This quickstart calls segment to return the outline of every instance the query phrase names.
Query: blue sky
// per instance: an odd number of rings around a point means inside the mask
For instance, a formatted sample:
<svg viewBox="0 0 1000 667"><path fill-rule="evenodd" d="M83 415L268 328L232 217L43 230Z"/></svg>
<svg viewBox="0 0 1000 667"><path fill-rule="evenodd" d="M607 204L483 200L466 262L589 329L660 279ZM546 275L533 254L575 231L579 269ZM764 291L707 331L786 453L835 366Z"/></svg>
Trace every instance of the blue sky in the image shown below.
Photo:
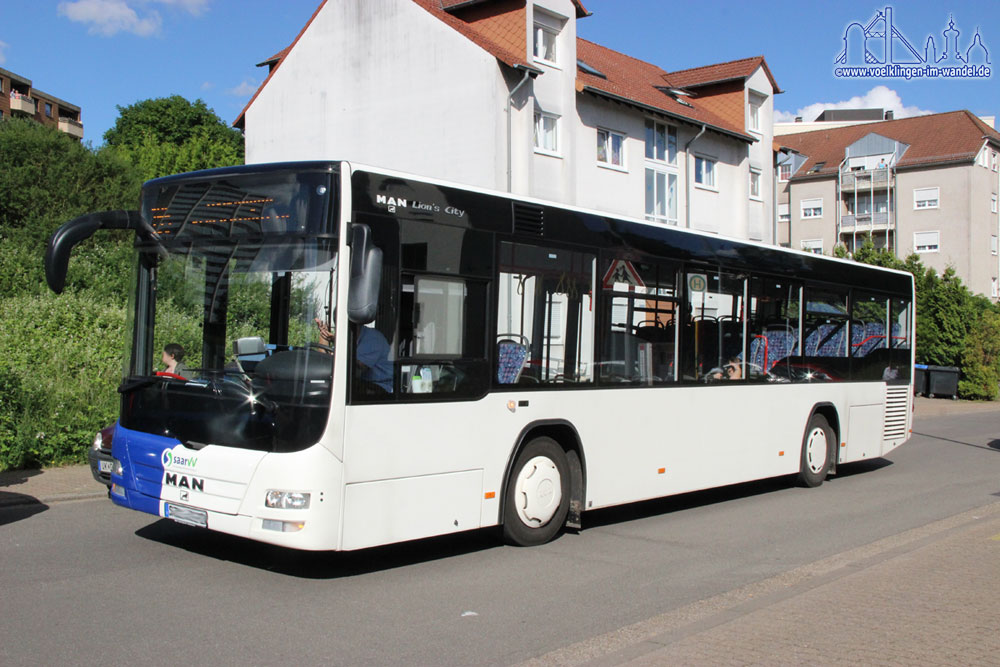
<svg viewBox="0 0 1000 667"><path fill-rule="evenodd" d="M82 107L86 141L101 145L103 132L116 121L117 108L148 98L179 94L191 99L201 98L229 123L235 119L267 72L254 66L290 43L318 5L320 0L2 0L0 7L0 67L32 80L34 87ZM966 108L980 115L1000 116L1000 74L985 79L913 80L875 78L845 79L834 76L834 60L842 49L845 28L854 21L865 24L888 3L770 0L766 3L704 0L694 3L663 0L583 0L592 16L577 22L580 36L671 71L763 54L783 92L774 103L784 117L815 116L818 109L835 105L893 108L897 117ZM994 0L897 1L893 8L895 26L922 54L928 35L933 35L940 50L948 20L953 16L961 50L968 48L977 29L989 55L991 70L1000 67L1000 4Z"/></svg>

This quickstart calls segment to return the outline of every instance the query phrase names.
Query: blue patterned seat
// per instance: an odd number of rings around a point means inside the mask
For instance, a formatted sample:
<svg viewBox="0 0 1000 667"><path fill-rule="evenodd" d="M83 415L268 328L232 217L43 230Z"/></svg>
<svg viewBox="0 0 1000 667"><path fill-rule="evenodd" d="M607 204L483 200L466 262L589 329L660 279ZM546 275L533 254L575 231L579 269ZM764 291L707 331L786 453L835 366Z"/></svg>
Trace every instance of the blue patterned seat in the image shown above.
<svg viewBox="0 0 1000 667"><path fill-rule="evenodd" d="M528 346L515 340L504 339L497 342L497 380L499 384L514 384L518 382L523 368L528 356Z"/></svg>

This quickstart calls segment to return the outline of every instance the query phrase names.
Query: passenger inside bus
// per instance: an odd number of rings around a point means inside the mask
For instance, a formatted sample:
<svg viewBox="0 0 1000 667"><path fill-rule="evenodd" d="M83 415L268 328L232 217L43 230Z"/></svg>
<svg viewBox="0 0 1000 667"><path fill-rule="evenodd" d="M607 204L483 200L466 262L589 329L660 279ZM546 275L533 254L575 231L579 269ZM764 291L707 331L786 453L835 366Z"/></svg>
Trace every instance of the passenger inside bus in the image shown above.
<svg viewBox="0 0 1000 667"><path fill-rule="evenodd" d="M161 357L161 362L165 365L164 372L178 376L186 379L190 379L194 376L183 362L185 355L185 350L180 344L174 343L168 343L164 348Z"/></svg>

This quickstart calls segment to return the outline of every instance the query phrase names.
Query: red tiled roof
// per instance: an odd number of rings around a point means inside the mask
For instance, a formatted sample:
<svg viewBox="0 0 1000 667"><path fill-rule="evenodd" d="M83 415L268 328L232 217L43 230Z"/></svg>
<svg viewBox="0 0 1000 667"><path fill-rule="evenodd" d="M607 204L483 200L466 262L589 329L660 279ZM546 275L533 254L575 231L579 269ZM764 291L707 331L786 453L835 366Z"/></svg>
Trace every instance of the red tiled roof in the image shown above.
<svg viewBox="0 0 1000 667"><path fill-rule="evenodd" d="M763 67L774 90L774 95L782 92L779 88L762 55L743 59L671 72L665 74L665 79L668 85L680 88L692 88L737 79L743 80L751 76L759 67Z"/></svg>
<svg viewBox="0 0 1000 667"><path fill-rule="evenodd" d="M974 160L985 139L991 140L995 145L1000 146L1000 135L967 110L949 112L786 135L780 137L781 143L808 157L806 161L793 178L830 177L837 173L847 147L863 137L873 133L908 144L908 148L897 163L898 169L949 162ZM821 161L825 165L814 173L809 173Z"/></svg>
<svg viewBox="0 0 1000 667"><path fill-rule="evenodd" d="M507 31L503 29L502 22L484 22L478 26L468 23L441 8L441 0L414 0L412 1L451 27L508 66L523 65L531 66L526 59L526 48L518 52L513 51L497 42L494 38L501 37Z"/></svg>
<svg viewBox="0 0 1000 667"><path fill-rule="evenodd" d="M495 0L440 0L440 4L443 9L450 11L456 9L460 9L467 6L480 5L489 3ZM581 18L592 15L584 7L580 0L572 0L576 10L577 18Z"/></svg>
<svg viewBox="0 0 1000 667"><path fill-rule="evenodd" d="M599 94L603 92L627 102L633 102L671 116L687 119L694 123L705 124L722 131L749 140L753 139L745 133L742 120L742 103L739 123L734 123L705 108L704 104L696 98L683 97L691 106L683 104L659 89L666 87L664 80L665 72L655 65L633 58L581 38L577 39L577 56L580 61L604 74L606 79L581 70L577 71L577 90Z"/></svg>

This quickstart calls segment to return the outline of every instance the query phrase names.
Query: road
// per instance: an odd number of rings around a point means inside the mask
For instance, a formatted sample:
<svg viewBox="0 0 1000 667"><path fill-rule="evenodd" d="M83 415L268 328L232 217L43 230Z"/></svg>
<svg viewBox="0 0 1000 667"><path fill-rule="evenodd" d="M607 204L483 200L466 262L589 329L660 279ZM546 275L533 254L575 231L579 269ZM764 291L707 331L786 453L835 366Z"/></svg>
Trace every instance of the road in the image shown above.
<svg viewBox="0 0 1000 667"><path fill-rule="evenodd" d="M839 474L817 489L796 488L783 478L586 514L583 531L531 550L498 545L496 532L484 531L347 554L297 553L193 529L93 500L0 509L0 664L104 664L108 662L254 664L515 664L722 593L998 500L1000 481L1000 411L917 419L914 439L885 459L840 468Z"/></svg>

